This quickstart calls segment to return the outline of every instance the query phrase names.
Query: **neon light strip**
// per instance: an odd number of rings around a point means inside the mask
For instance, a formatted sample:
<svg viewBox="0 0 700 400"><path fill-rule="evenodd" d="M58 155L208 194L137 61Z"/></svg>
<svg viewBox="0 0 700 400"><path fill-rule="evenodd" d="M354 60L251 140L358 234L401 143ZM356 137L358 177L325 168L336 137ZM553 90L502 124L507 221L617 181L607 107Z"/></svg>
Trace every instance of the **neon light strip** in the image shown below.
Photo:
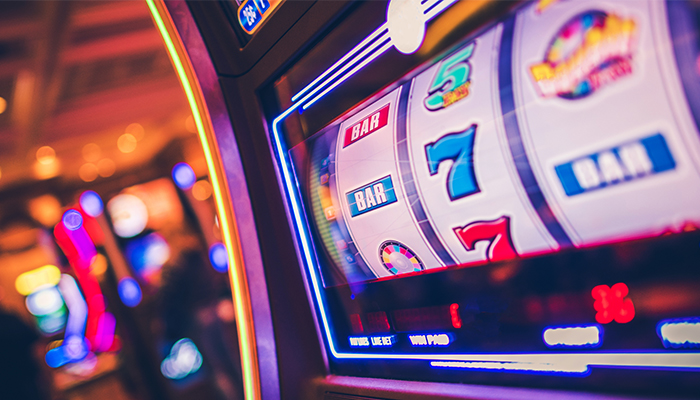
<svg viewBox="0 0 700 400"><path fill-rule="evenodd" d="M426 18L426 22L430 20L441 13L448 8L458 0L439 0L431 5L426 5L426 11L425 9Z"/></svg>
<svg viewBox="0 0 700 400"><path fill-rule="evenodd" d="M314 262L311 241L301 216L303 207L296 190L298 184L293 174L280 128L281 122L319 90L319 85L300 101L295 103L272 121L272 137L281 168L288 200L291 206L293 218L302 247L303 259L309 272L315 299L318 304L324 332L332 355L339 359L425 360L432 361L495 362L503 369L502 362L536 364L538 371L562 372L563 365L576 365L576 372L591 365L642 368L667 368L700 369L700 353L588 353L481 354L399 354L341 353L336 350L319 283L318 269ZM319 95L304 105L304 110L377 57L372 57L350 71L346 77L336 73L330 79L338 79ZM426 16L427 20L433 19L457 0L442 0L444 1L423 6L427 8L432 7ZM297 98L350 57L346 55L293 98ZM349 54L354 55L363 45L357 45ZM371 41L369 37L360 44ZM383 54L385 48L376 54ZM546 365L552 365L551 369L547 369ZM374 31L373 35L377 33L379 29ZM391 46L390 42L384 46Z"/></svg>
<svg viewBox="0 0 700 400"><path fill-rule="evenodd" d="M320 75L313 81L292 97L293 103L305 93L316 85L337 68L352 57L365 46L379 36L378 42L385 36L388 36L388 31L385 23L379 27L366 38L330 67Z"/></svg>
<svg viewBox="0 0 700 400"><path fill-rule="evenodd" d="M305 110L336 87L352 76L386 51L393 46L389 40L382 43L384 44L377 51L372 54L365 60L352 69L352 70L337 80L330 86L307 103L306 103L301 107Z"/></svg>
<svg viewBox="0 0 700 400"><path fill-rule="evenodd" d="M458 368L471 369L494 370L516 371L523 372L557 372L575 374L585 374L589 372L588 366L579 364L569 365L563 365L559 366L555 364L528 363L476 362L450 361L433 361L429 363L432 367L445 368Z"/></svg>
<svg viewBox="0 0 700 400"><path fill-rule="evenodd" d="M163 39L190 106L204 153L213 189L218 216L225 245L228 250L230 276L239 338L244 392L245 398L250 400L261 398L261 391L252 314L244 266L243 266L235 221L230 216L231 205L225 200L224 191L226 186L223 169L215 159L216 144L208 138L214 138L213 129L202 94L194 75L192 66L162 0L146 0L153 19Z"/></svg>

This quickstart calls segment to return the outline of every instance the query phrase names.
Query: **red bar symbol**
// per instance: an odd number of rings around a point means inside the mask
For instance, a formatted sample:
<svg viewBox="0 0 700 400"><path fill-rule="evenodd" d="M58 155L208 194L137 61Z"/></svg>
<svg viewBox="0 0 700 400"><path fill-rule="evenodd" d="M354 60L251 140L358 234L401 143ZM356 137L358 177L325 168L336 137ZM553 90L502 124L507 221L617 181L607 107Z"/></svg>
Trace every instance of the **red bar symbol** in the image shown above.
<svg viewBox="0 0 700 400"><path fill-rule="evenodd" d="M343 147L348 147L347 146L387 125L388 121L389 103L383 107L367 117L345 130L345 138Z"/></svg>

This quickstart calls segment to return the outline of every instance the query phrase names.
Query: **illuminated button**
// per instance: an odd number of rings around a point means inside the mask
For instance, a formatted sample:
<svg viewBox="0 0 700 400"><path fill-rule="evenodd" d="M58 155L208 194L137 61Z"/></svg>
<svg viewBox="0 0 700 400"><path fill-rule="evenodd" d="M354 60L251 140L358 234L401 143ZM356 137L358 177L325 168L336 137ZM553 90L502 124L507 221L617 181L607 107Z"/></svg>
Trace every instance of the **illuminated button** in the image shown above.
<svg viewBox="0 0 700 400"><path fill-rule="evenodd" d="M434 347L432 346L441 347L448 346L451 342L450 335L445 333L439 333L437 334L420 334L408 335L410 341L412 346L417 347Z"/></svg>
<svg viewBox="0 0 700 400"><path fill-rule="evenodd" d="M370 345L369 338L365 336L361 337L349 337L349 342L351 347L369 347Z"/></svg>
<svg viewBox="0 0 700 400"><path fill-rule="evenodd" d="M370 337L370 339L372 347L391 347L396 341L395 335L386 335L382 336L374 336Z"/></svg>
<svg viewBox="0 0 700 400"><path fill-rule="evenodd" d="M543 340L548 347L597 347L602 344L603 330L601 326L597 325L590 325L588 326L554 327L545 329L543 333Z"/></svg>
<svg viewBox="0 0 700 400"><path fill-rule="evenodd" d="M668 348L695 348L700 347L700 317L668 320L661 321L657 326L657 334L661 339L664 346Z"/></svg>

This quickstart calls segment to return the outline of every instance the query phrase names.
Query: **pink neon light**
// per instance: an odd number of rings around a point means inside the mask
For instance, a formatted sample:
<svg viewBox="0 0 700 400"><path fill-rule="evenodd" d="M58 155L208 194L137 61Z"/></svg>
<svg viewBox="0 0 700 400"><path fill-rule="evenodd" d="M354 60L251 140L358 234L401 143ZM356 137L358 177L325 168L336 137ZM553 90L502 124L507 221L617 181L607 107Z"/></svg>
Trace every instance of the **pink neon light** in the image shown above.
<svg viewBox="0 0 700 400"><path fill-rule="evenodd" d="M97 254L96 248L84 226L72 231L67 229L61 221L54 227L54 234L59 245L68 259L69 263L74 271L87 303L87 322L85 330L85 337L89 342L93 350L98 350L104 338L98 336L100 322L105 312L105 303L99 284L94 276L89 273L89 268ZM88 217L83 213L84 220Z"/></svg>

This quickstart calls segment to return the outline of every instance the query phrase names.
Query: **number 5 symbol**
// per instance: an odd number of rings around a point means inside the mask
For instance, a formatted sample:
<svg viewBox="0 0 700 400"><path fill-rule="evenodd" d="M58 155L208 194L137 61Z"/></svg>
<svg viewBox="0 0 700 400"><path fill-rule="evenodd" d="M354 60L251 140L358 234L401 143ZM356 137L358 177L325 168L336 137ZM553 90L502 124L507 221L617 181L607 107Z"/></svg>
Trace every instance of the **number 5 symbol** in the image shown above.
<svg viewBox="0 0 700 400"><path fill-rule="evenodd" d="M454 228L455 233L468 251L474 250L476 242L485 240L490 242L488 247L486 256L489 261L497 261L511 259L517 257L518 255L512 243L509 224L510 218L507 216L503 216L493 221L480 221L469 224L463 227Z"/></svg>
<svg viewBox="0 0 700 400"><path fill-rule="evenodd" d="M470 73L470 65L468 61L472 54L475 46L475 41L468 45L468 46L442 61L435 77L432 82L428 92L429 96L425 99L424 103L427 109L434 111L443 108L443 94L452 90L464 84L469 81Z"/></svg>
<svg viewBox="0 0 700 400"><path fill-rule="evenodd" d="M475 175L473 160L473 150L475 137L475 133L477 125L474 124L465 131L444 135L436 141L425 146L426 156L430 174L432 176L438 173L439 165L444 161L449 160L453 161L448 174L447 185L447 190L451 201L476 193L480 191Z"/></svg>

